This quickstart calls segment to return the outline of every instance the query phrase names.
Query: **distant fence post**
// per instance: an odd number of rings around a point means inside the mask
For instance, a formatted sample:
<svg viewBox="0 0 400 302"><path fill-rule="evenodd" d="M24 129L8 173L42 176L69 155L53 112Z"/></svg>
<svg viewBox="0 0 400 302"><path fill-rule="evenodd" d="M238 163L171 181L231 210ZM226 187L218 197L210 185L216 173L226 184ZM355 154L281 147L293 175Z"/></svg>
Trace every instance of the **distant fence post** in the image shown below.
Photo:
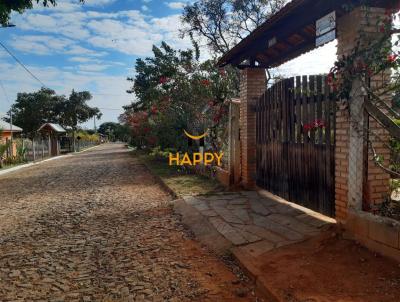
<svg viewBox="0 0 400 302"><path fill-rule="evenodd" d="M36 139L32 138L32 143L33 157L33 161L37 160L36 159L35 144L35 140Z"/></svg>
<svg viewBox="0 0 400 302"><path fill-rule="evenodd" d="M51 138L49 134L47 142L48 144L48 157L51 157L52 156L51 143Z"/></svg>
<svg viewBox="0 0 400 302"><path fill-rule="evenodd" d="M22 150L25 150L25 141L22 137ZM23 159L26 160L27 153L26 155L27 152L24 152L23 155Z"/></svg>

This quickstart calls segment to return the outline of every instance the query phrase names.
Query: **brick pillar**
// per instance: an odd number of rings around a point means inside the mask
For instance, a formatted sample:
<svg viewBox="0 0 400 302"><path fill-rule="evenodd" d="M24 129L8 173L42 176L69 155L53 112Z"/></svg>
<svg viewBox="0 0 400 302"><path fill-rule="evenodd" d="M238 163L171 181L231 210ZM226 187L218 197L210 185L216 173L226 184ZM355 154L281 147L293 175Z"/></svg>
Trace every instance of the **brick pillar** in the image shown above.
<svg viewBox="0 0 400 302"><path fill-rule="evenodd" d="M266 91L266 74L264 69L248 68L241 71L240 86L240 98L241 102L240 107L241 145L242 175L242 183L244 187L250 189L255 187L256 167L256 115L254 109L255 101Z"/></svg>
<svg viewBox="0 0 400 302"><path fill-rule="evenodd" d="M355 82L353 84L352 97L350 103L346 100L338 102L338 109L336 117L336 139L335 158L336 162L335 171L336 182L335 187L336 217L338 221L343 222L346 220L348 208L358 211L363 209L364 198L368 198L368 202L374 202L379 200L378 196L388 192L388 175L378 168L374 167L372 160L371 152L368 152L368 164L366 165L366 144L364 127L368 125L376 131L381 132L385 131L376 123L371 123L364 115L364 109L363 105L365 92L359 89L359 83ZM359 7L339 19L337 23L338 49L337 54L339 58L351 54L359 41L361 46L368 45L368 41L379 35L379 26L377 26L377 19L385 17L385 9ZM388 155L388 150L384 150L380 148L380 154ZM376 80L372 78L372 83Z"/></svg>

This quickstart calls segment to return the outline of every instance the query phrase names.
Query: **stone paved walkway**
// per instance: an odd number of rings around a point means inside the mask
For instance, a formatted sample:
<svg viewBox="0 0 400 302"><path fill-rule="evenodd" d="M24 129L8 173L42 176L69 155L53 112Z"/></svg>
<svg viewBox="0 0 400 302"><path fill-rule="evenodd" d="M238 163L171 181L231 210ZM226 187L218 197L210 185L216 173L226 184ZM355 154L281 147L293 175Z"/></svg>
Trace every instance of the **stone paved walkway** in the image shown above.
<svg viewBox="0 0 400 302"><path fill-rule="evenodd" d="M299 206L292 204L265 192L262 196L258 192L245 191L240 192L220 193L205 196L193 197L184 197L185 202L201 213L211 224L216 230L235 246L244 246L245 251L256 257L275 248L299 242L316 235L327 228L334 220Z"/></svg>
<svg viewBox="0 0 400 302"><path fill-rule="evenodd" d="M163 191L155 179L143 165L130 155L122 145L105 145L84 153L44 163L1 176L0 181L0 302L16 301L21 302L102 301L106 302L119 301L123 302L136 301L255 301L255 297L251 295L251 286L241 278L241 272L233 266L235 274L217 258L200 247L182 227L177 216L173 215L169 205L171 197Z"/></svg>

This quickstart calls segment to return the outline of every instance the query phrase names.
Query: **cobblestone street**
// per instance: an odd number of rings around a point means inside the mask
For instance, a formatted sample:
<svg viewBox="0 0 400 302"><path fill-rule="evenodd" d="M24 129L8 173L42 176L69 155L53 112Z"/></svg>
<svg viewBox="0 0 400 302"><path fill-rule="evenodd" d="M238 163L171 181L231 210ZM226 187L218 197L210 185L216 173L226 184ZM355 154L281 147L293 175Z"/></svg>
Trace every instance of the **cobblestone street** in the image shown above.
<svg viewBox="0 0 400 302"><path fill-rule="evenodd" d="M233 265L232 269L192 240L190 234L180 225L178 217L174 216L169 206L170 196L165 193L143 165L130 155L122 145L104 145L83 153L51 161L0 176L0 301L195 301L256 301L248 284L242 280L240 271Z"/></svg>

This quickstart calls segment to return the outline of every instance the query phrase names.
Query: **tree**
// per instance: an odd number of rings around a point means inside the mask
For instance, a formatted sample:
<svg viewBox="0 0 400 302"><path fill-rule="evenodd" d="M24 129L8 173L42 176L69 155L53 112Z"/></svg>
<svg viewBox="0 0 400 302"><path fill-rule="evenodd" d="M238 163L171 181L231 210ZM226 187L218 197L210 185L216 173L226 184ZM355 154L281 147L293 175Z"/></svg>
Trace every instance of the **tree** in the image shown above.
<svg viewBox="0 0 400 302"><path fill-rule="evenodd" d="M111 122L107 122L102 124L99 126L98 132L106 136L107 136L110 141L119 141L128 142L130 138L131 132L129 126L120 124L120 123Z"/></svg>
<svg viewBox="0 0 400 302"><path fill-rule="evenodd" d="M35 136L40 126L46 122L53 122L58 123L60 117L58 108L65 100L65 96L57 96L54 90L46 88L41 88L39 91L31 93L18 93L15 103L12 107L11 110L13 117L13 123L21 127L26 135L31 138ZM10 122L9 118L7 121Z"/></svg>
<svg viewBox="0 0 400 302"><path fill-rule="evenodd" d="M39 4L40 2L44 6L57 5L56 0L1 0L0 3L0 25L5 26L8 24L10 17L11 12L16 11L14 12L22 13L27 9L32 9L35 2ZM84 3L84 0L79 0L79 2Z"/></svg>
<svg viewBox="0 0 400 302"><path fill-rule="evenodd" d="M58 105L57 110L60 116L59 119L61 124L66 127L70 127L73 131L73 139L74 151L75 149L75 133L77 129L79 124L83 123L94 117L101 118L102 115L100 111L97 107L91 107L86 103L93 98L89 91L77 92L73 90L68 99L66 99Z"/></svg>
<svg viewBox="0 0 400 302"><path fill-rule="evenodd" d="M241 40L283 7L285 0L199 0L191 4L185 6L182 18L183 22L188 26L180 32L184 35L190 35L191 38L197 38L198 41L204 39L214 55L218 56L222 55L228 51Z"/></svg>
<svg viewBox="0 0 400 302"><path fill-rule="evenodd" d="M151 147L156 145L162 148L173 148L183 150L188 147L186 140L183 129L193 133L202 133L209 130L210 143L214 149L219 148L221 136L216 135L221 129L225 129L225 123L227 119L227 100L234 96L235 90L232 79L235 76L228 72L218 70L215 66L215 61L211 60L204 62L199 62L199 52L191 50L179 51L172 49L167 43L162 43L161 48L153 46L153 57L136 60L136 78L128 79L134 83L130 92L135 94L137 101L130 106L125 107L125 111L120 120L132 128L133 136L133 142L139 147Z"/></svg>

